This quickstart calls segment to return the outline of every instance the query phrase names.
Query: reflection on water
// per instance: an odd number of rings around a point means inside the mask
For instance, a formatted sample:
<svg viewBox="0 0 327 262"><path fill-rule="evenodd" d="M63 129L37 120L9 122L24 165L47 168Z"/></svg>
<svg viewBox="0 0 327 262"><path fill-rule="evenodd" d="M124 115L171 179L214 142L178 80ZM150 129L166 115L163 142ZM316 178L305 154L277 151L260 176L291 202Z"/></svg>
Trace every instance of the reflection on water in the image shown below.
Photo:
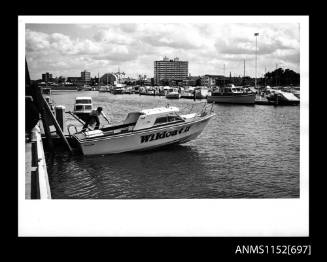
<svg viewBox="0 0 327 262"><path fill-rule="evenodd" d="M116 155L94 156L70 155L65 153L47 154L47 160L50 183L53 198L69 198L84 199L88 198L115 199L205 198L290 198L299 197L299 107L248 106L226 105L213 105L216 115L197 139L182 145L175 145L151 151L126 153ZM183 108L190 108L195 102L191 100L167 100L162 97L153 97L134 95L112 95L107 93L87 92L64 93L51 96L57 104L67 105L68 111L76 96L89 95L93 97L95 106L103 106L107 114L116 122L121 121L129 111L166 105L167 103ZM198 110L202 105L197 100Z"/></svg>

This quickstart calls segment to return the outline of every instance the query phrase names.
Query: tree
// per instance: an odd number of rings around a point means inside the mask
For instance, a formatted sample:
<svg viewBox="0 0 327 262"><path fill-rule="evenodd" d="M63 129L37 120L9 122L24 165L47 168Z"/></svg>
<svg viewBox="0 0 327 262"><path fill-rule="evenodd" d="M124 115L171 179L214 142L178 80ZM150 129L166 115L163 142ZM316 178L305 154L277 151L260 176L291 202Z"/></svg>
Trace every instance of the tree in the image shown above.
<svg viewBox="0 0 327 262"><path fill-rule="evenodd" d="M287 69L283 70L282 68L279 68L271 72L267 72L265 75L267 85L276 86L295 85L299 85L300 83L300 74L293 71L294 70Z"/></svg>

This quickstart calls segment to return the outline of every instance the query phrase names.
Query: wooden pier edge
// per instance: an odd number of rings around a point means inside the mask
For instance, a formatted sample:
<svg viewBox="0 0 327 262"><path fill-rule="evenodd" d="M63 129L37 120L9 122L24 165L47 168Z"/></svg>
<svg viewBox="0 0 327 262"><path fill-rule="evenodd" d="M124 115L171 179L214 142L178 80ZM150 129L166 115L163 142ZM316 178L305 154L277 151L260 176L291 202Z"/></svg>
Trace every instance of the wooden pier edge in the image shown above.
<svg viewBox="0 0 327 262"><path fill-rule="evenodd" d="M47 199L51 199L51 193L45 157L41 134L40 130L38 126L33 128L31 135L31 141L32 145L31 150L31 167L32 165L31 172L31 178L30 189L25 189L31 192L31 199L40 199L42 200Z"/></svg>

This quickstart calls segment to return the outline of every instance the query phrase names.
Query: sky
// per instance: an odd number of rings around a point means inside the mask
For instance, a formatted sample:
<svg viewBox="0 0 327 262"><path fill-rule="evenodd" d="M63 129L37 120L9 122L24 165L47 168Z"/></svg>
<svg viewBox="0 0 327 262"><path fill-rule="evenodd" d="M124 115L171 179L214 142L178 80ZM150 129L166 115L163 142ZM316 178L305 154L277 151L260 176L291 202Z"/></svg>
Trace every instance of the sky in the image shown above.
<svg viewBox="0 0 327 262"><path fill-rule="evenodd" d="M84 70L90 71L92 77L110 72L125 72L127 76L135 78L140 74L153 78L154 70L154 61L161 60L166 56L172 59L176 57L183 61L189 61L189 73L193 76L208 74L224 75L243 76L245 59L245 75L255 77L256 38L257 39L257 77L263 76L265 72L274 71L276 67L288 68L300 73L300 27L298 23L170 23L129 23L83 24L63 24L27 23L25 29L25 50L31 79L40 79L42 74L46 72L52 73L54 77L80 76L80 72ZM254 33L260 33L255 38Z"/></svg>

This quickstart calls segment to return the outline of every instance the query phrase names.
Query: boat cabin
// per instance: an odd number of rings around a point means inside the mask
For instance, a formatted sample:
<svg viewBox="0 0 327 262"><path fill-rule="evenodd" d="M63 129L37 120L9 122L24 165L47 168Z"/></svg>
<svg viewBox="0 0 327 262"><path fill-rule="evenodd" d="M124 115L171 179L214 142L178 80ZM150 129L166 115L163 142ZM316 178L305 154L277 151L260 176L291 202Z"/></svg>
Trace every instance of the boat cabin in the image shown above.
<svg viewBox="0 0 327 262"><path fill-rule="evenodd" d="M42 87L41 91L42 89L42 94L47 95L51 95L51 88L47 87Z"/></svg>
<svg viewBox="0 0 327 262"><path fill-rule="evenodd" d="M135 123L135 126L133 130L137 130L154 127L156 126L170 124L173 122L179 121L183 121L183 119L178 115L177 114L180 110L176 107L160 107L162 108L146 109L136 113L140 115ZM136 114L134 113L129 113L125 121L128 121L130 114Z"/></svg>
<svg viewBox="0 0 327 262"><path fill-rule="evenodd" d="M220 87L212 92L212 96L226 96L235 95L239 94L252 93L251 89L242 87L243 86L238 86L230 85L232 86Z"/></svg>
<svg viewBox="0 0 327 262"><path fill-rule="evenodd" d="M90 97L76 97L75 102L74 109L74 113L90 113L93 109L92 98Z"/></svg>

